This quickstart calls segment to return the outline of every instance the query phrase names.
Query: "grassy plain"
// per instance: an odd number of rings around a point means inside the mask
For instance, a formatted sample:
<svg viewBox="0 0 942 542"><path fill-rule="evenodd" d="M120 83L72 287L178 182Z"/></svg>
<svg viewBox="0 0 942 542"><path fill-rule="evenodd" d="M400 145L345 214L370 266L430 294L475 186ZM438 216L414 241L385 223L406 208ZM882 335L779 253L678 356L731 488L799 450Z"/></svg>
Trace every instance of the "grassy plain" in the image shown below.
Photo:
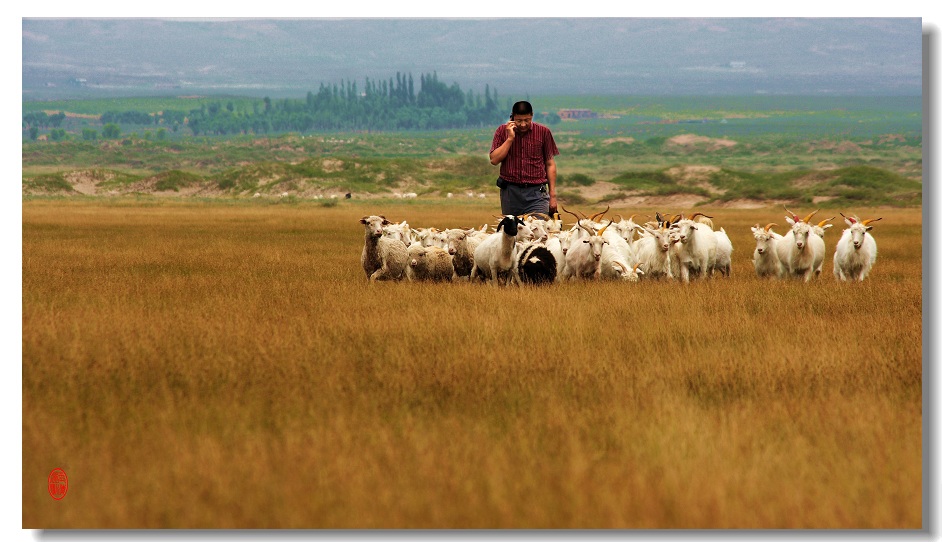
<svg viewBox="0 0 942 542"><path fill-rule="evenodd" d="M918 529L922 527L922 217L919 209L842 209L882 220L873 229L881 251L872 276L863 284L839 284L830 273L830 259L840 226L828 231L825 273L812 284L758 281L751 270L751 224L782 220L781 207L749 210L719 209L711 213L734 241L732 278L692 283L572 283L543 288L501 289L469 284L367 283L359 262L363 236L360 216L377 213L418 226L473 226L491 220L493 203L373 205L346 201L325 209L312 203L273 205L260 202L54 199L23 202L23 528L817 528ZM49 498L45 477L58 466L69 474L69 492L61 502Z"/></svg>

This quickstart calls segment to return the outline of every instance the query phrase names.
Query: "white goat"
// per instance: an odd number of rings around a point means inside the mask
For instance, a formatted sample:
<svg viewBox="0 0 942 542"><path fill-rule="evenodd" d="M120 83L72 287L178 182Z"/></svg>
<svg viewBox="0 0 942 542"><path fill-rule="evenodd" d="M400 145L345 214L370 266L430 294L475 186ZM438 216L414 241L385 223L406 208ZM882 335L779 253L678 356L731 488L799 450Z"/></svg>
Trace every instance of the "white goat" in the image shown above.
<svg viewBox="0 0 942 542"><path fill-rule="evenodd" d="M753 264L757 277L762 278L768 277L781 278L782 274L777 251L775 246L782 238L782 236L772 231L770 227L778 225L774 223L769 223L763 228L757 224L751 229L756 242L756 246L753 253Z"/></svg>
<svg viewBox="0 0 942 542"><path fill-rule="evenodd" d="M365 226L364 246L361 256L361 263L370 282L378 280L401 280L404 275L408 259L407 247L399 240L383 236L383 227L391 223L383 216L370 215L360 219L360 223Z"/></svg>
<svg viewBox="0 0 942 542"><path fill-rule="evenodd" d="M822 270L825 257L825 247L824 236L825 230L833 226L833 224L826 223L833 219L836 217L830 217L832 218L822 220L816 225L812 224L811 226L813 234L814 232L819 239L813 241L816 245L816 254L817 256L815 266L815 276L819 276Z"/></svg>
<svg viewBox="0 0 942 542"><path fill-rule="evenodd" d="M813 212L803 219L785 209L793 216L786 216L786 220L791 226L791 230L784 235L782 239L776 242L776 247L782 276L801 278L806 282L810 281L815 275L815 269L823 257L823 241L814 232L808 221L817 211Z"/></svg>
<svg viewBox="0 0 942 542"><path fill-rule="evenodd" d="M663 277L670 279L675 278L671 263L672 251L670 250L675 241L671 239L671 231L666 228L651 228L647 226L642 226L642 237L637 241L635 246L638 263L645 269L645 278L659 279Z"/></svg>
<svg viewBox="0 0 942 542"><path fill-rule="evenodd" d="M572 240L571 245L566 254L566 266L564 280L575 278L601 280L601 258L604 246L610 244L603 235L607 225L598 231L590 230L591 226L583 225L581 218L576 224L588 234Z"/></svg>
<svg viewBox="0 0 942 542"><path fill-rule="evenodd" d="M714 235L716 239L716 259L712 268L711 273L717 270L726 277L730 277L731 267L731 255L733 251L733 247L731 241L726 233L724 228L721 227L719 231L714 231Z"/></svg>
<svg viewBox="0 0 942 542"><path fill-rule="evenodd" d="M833 271L836 278L842 281L863 281L869 273L877 258L877 247L875 239L869 232L873 228L869 224L882 218L861 220L857 216L847 217L842 214L848 227L842 233L841 237L836 246L833 261Z"/></svg>
<svg viewBox="0 0 942 542"><path fill-rule="evenodd" d="M716 259L717 242L713 231L705 224L696 222L691 218L683 218L671 227L676 230L679 241L677 252L679 263L679 277L685 282L689 282L691 277L704 277L711 273Z"/></svg>

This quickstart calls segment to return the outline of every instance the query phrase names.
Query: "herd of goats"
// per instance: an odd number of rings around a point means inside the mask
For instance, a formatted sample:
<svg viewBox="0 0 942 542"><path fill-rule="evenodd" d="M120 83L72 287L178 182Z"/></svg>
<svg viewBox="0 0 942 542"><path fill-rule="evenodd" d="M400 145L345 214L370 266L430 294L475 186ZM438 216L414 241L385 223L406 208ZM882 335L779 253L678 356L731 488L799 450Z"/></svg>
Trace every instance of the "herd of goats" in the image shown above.
<svg viewBox="0 0 942 542"><path fill-rule="evenodd" d="M562 209L575 218L575 223L564 225L558 213L502 216L495 226L465 229L412 228L406 221L395 223L382 216L372 215L360 219L366 230L361 262L369 280L445 281L463 280L488 282L499 285L541 284L577 280L616 280L631 281L661 279L688 281L720 273L729 277L733 247L724 229L715 230L711 217L699 212L687 217L682 214L667 217L656 212L655 220L640 224L634 222L634 217L602 220L608 210L589 216ZM783 235L771 231L775 223L751 227L756 243L752 261L757 277L802 279L807 282L821 273L825 255L824 230L833 226L828 218L815 224L810 221L816 211L802 218L786 209L789 231ZM870 224L881 218L863 220L841 213L847 226L837 244L833 258L833 272L837 280L863 281L876 261L877 249Z"/></svg>

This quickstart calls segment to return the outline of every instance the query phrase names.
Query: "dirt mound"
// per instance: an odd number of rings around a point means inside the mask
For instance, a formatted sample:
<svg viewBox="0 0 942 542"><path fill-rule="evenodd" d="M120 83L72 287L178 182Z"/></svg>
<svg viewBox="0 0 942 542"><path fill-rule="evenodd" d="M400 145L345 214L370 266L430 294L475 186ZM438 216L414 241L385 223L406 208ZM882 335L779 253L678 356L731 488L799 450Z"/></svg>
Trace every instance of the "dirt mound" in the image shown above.
<svg viewBox="0 0 942 542"><path fill-rule="evenodd" d="M738 144L735 141L726 139L713 138L691 134L683 134L673 137L667 140L665 145L669 148L688 150L715 151L730 148Z"/></svg>

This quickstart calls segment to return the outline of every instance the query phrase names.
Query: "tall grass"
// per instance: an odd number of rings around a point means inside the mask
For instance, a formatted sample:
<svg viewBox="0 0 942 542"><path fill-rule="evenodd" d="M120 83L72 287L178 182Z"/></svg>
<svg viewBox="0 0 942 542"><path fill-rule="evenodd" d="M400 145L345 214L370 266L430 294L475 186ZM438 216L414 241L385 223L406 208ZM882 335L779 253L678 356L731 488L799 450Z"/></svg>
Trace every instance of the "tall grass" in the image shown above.
<svg viewBox="0 0 942 542"><path fill-rule="evenodd" d="M322 207L163 203L146 206L72 201L29 201L23 205L23 528L921 528L921 217L916 210L845 210L885 218L873 227L881 252L872 276L863 284L838 284L830 274L830 256L838 235L829 232L826 274L811 284L757 281L751 270L751 224L781 219L781 210L714 211L714 221L728 231L735 247L732 278L693 283L573 283L541 288L500 289L475 284L367 283L359 262L363 236L360 216L377 213L418 226L475 226L491 219L480 207L403 205L380 209L361 204ZM49 498L45 477L57 466L68 472L70 488L62 502Z"/></svg>

